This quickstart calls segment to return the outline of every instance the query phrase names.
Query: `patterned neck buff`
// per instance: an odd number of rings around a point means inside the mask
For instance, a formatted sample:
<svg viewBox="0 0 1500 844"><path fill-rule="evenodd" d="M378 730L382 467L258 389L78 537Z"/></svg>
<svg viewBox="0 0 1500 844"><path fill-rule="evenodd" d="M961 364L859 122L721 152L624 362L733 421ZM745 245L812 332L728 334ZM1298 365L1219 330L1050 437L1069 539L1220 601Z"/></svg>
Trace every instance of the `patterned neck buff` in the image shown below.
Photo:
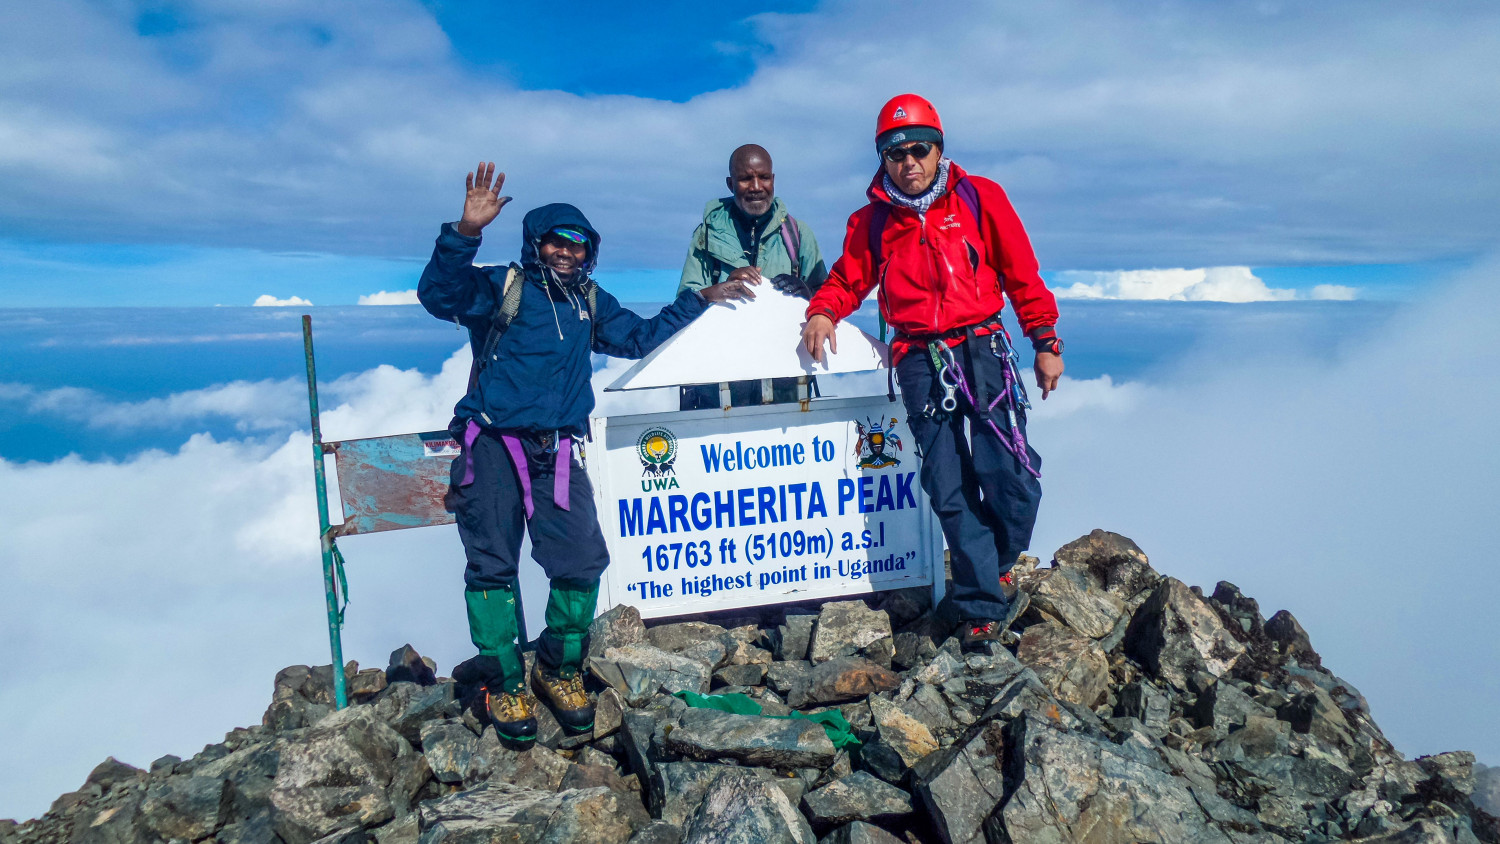
<svg viewBox="0 0 1500 844"><path fill-rule="evenodd" d="M918 196L911 196L904 193L898 188L887 173L884 177L883 186L892 203L910 208L925 216L926 212L935 201L945 193L951 161L945 157L940 162L937 174L929 188Z"/></svg>

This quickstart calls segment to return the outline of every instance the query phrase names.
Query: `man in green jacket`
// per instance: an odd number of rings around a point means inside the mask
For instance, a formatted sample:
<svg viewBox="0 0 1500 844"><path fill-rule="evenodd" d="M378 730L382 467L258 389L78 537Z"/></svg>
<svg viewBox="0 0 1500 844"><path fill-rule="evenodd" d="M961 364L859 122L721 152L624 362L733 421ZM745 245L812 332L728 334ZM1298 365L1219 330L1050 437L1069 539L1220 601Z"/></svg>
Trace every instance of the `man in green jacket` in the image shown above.
<svg viewBox="0 0 1500 844"><path fill-rule="evenodd" d="M766 278L783 291L808 299L822 284L828 273L811 227L791 216L775 193L772 157L762 146L747 143L732 152L726 184L733 195L708 202L701 222L694 232L678 291L702 289L725 280L751 286ZM682 409L719 407L717 387L704 385L682 389ZM738 406L761 404L763 399L758 381L731 382L731 405ZM796 401L796 378L773 379L776 402Z"/></svg>

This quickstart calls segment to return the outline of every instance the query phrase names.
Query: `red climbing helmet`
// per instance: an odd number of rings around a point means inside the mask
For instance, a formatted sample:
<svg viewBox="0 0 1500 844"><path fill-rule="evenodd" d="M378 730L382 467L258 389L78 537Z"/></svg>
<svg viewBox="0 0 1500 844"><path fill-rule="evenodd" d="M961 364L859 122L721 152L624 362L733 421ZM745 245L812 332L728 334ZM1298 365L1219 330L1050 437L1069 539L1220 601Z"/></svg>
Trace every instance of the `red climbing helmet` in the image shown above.
<svg viewBox="0 0 1500 844"><path fill-rule="evenodd" d="M895 129L921 126L930 127L942 133L942 126L938 113L929 101L919 95L907 93L892 98L883 105L878 114L876 132L877 137Z"/></svg>

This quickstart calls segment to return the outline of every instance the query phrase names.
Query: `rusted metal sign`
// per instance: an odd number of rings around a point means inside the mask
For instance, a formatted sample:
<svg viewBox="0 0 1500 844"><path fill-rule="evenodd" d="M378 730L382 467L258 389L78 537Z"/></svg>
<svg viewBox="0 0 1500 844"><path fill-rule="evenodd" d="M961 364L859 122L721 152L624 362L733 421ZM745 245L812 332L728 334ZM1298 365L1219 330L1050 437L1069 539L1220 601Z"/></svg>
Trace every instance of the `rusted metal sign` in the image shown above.
<svg viewBox="0 0 1500 844"><path fill-rule="evenodd" d="M344 523L333 528L334 535L342 536L364 534L382 531L454 523L454 516L444 510L444 498L449 486L451 462L461 449L447 430L325 443L323 449L335 455Z"/></svg>

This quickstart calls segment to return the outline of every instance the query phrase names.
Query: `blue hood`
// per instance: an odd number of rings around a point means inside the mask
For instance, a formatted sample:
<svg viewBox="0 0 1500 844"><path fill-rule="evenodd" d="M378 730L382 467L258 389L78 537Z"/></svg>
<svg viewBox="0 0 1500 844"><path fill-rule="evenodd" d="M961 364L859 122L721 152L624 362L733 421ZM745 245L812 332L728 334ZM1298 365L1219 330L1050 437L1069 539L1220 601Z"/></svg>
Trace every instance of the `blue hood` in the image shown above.
<svg viewBox="0 0 1500 844"><path fill-rule="evenodd" d="M584 232L588 239L588 255L578 275L573 279L572 284L580 284L592 271L597 264L600 236L580 210L567 203L554 203L531 209L522 220L523 238L521 265L530 277L542 279L542 265L539 258L538 250L541 239L554 228L564 226L578 229Z"/></svg>

